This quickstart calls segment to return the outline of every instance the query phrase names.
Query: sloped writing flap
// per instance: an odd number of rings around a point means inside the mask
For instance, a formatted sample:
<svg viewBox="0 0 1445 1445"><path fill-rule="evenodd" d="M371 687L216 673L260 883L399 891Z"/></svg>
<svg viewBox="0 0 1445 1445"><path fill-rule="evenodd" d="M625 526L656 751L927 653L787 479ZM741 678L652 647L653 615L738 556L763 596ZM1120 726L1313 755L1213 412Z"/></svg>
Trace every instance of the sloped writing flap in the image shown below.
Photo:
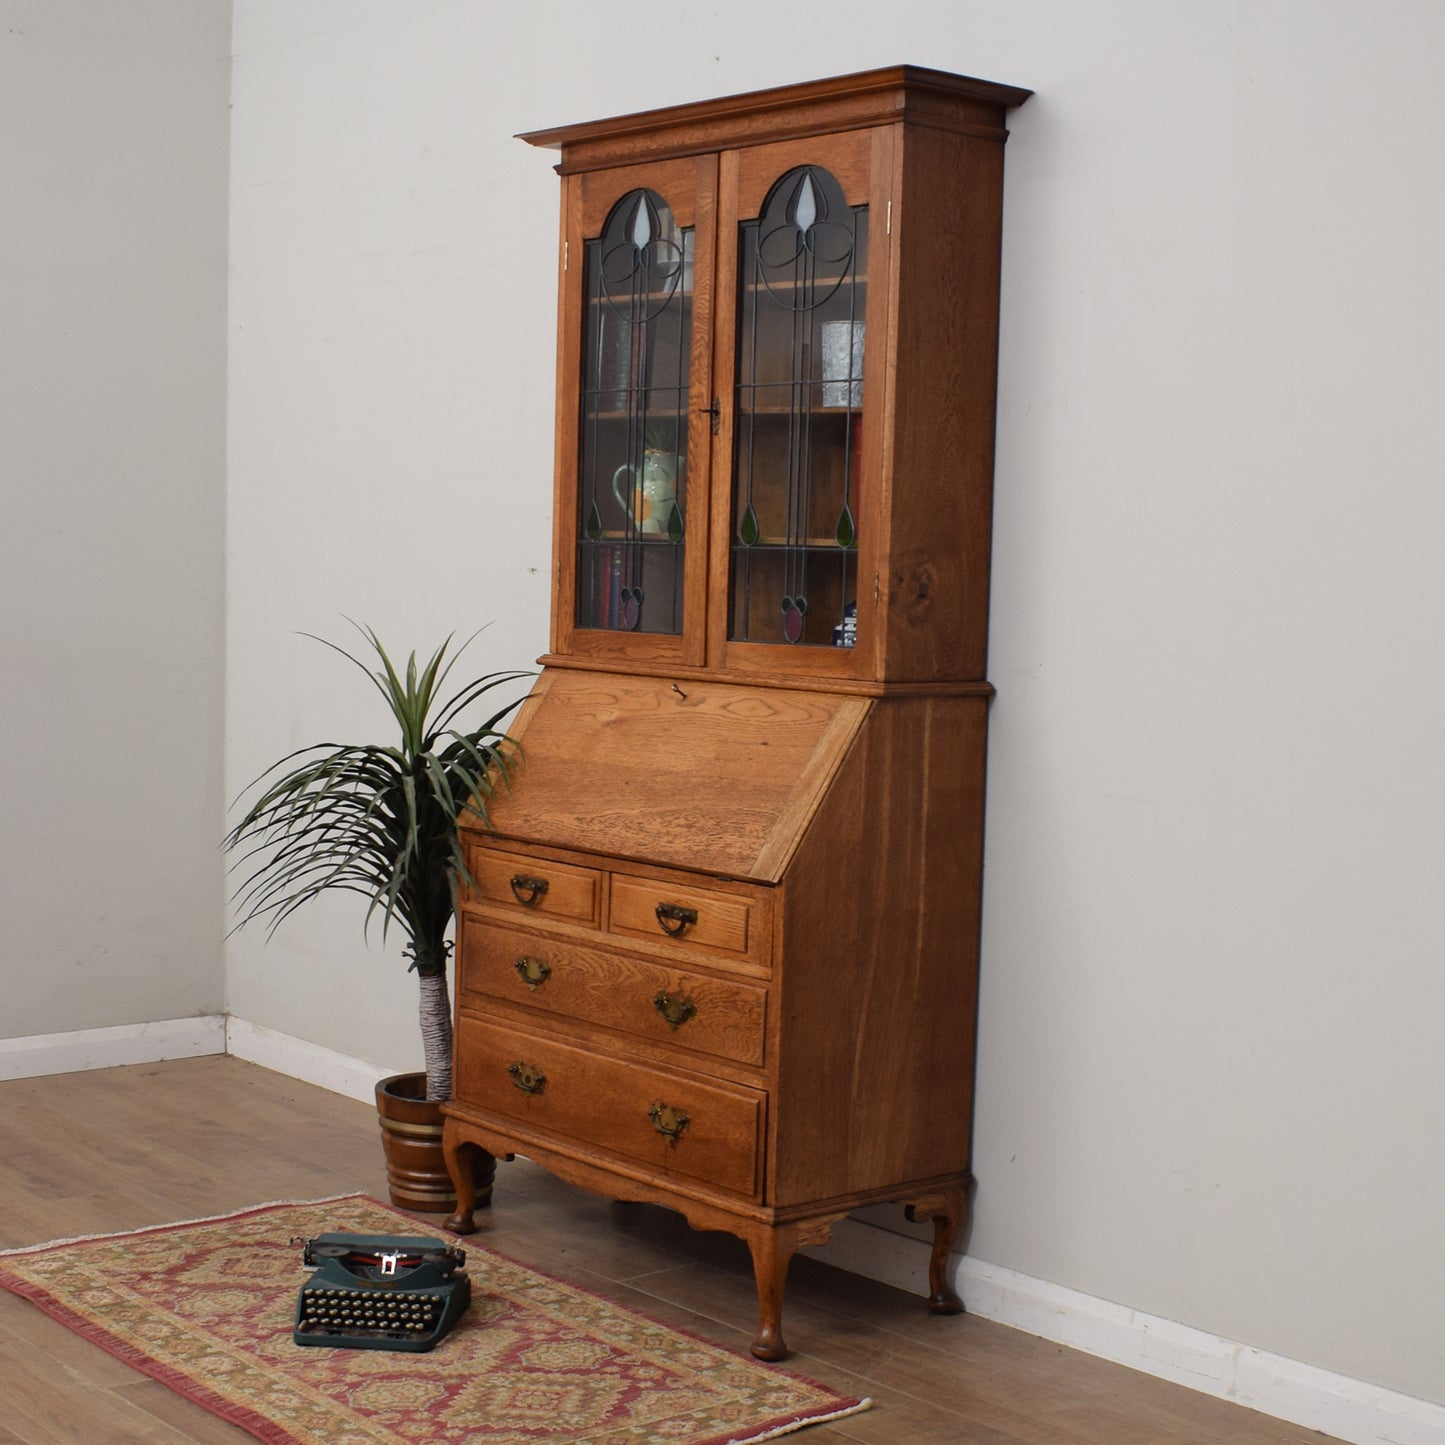
<svg viewBox="0 0 1445 1445"><path fill-rule="evenodd" d="M512 839L765 882L777 881L869 707L865 698L725 683L680 681L553 668L544 672L513 730L522 747L509 790L499 786L488 809L493 831Z"/></svg>

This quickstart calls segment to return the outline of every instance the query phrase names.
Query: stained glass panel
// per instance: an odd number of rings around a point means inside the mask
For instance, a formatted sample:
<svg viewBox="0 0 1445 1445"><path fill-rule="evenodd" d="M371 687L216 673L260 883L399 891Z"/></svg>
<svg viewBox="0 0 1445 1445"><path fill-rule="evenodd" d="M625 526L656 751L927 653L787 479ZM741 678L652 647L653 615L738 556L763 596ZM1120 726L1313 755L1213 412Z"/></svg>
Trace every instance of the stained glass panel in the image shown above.
<svg viewBox="0 0 1445 1445"><path fill-rule="evenodd" d="M740 225L737 373L733 481L733 521L729 634L732 640L828 646L855 645L859 441L862 423L868 207L849 205L836 178L820 167L804 166L785 173L769 191L759 216Z"/></svg>
<svg viewBox="0 0 1445 1445"><path fill-rule="evenodd" d="M583 261L586 310L581 392L576 623L582 627L678 635L682 632L687 503L686 445L694 251L693 229L677 225L663 197L651 190L633 190L615 204L599 236L585 243Z"/></svg>

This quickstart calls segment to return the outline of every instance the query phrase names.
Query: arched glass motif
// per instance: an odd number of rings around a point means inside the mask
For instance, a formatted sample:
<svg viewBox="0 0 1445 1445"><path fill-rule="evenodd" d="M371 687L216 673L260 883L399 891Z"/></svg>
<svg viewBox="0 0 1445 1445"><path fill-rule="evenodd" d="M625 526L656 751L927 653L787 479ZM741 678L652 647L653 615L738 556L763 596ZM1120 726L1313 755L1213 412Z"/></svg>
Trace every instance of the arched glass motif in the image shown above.
<svg viewBox="0 0 1445 1445"><path fill-rule="evenodd" d="M673 634L682 632L686 502L686 449L694 242L692 228L678 227L664 199L653 190L627 192L613 207L599 236L585 243L583 261L585 305L580 423L577 624L581 627Z"/></svg>
<svg viewBox="0 0 1445 1445"><path fill-rule="evenodd" d="M803 166L787 172L770 188L758 218L741 224L729 636L734 640L812 645L853 646L856 626L856 590L858 451L861 430L868 225L867 206L849 206L838 180L821 167Z"/></svg>

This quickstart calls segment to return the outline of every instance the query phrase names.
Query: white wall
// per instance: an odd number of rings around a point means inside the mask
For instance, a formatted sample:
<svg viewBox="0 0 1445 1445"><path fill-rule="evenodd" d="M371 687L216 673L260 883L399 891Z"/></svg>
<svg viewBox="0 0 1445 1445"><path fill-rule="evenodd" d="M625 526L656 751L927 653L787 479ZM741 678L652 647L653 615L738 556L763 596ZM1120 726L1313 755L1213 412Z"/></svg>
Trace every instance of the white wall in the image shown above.
<svg viewBox="0 0 1445 1445"><path fill-rule="evenodd" d="M486 667L528 662L546 642L556 191L547 156L510 139L515 131L907 60L1035 88L1009 144L992 663L993 717L973 1254L997 1264L1423 1398L1443 1402L1440 1197L1445 1196L1443 778L1441 361L1444 115L1436 78L1445 14L1433 1L1212 3L899 0L884 27L861 0L814 9L748 0L647 10L455 0L237 0L232 213L227 769L232 790L289 746L381 725L361 681L296 631L345 637L342 613L370 622L402 648L495 621L475 656ZM342 903L299 920L269 945L243 934L230 949L230 1007L249 1021L398 1068L416 1063L411 985L394 950L362 950L357 910Z"/></svg>
<svg viewBox="0 0 1445 1445"><path fill-rule="evenodd" d="M9 0L0 11L0 392L0 740L0 913L6 924L0 963L0 1039L211 1013L222 1004L222 872L215 843L221 823L224 346L230 5L219 0L129 0L122 6L59 0Z"/></svg>
<svg viewBox="0 0 1445 1445"><path fill-rule="evenodd" d="M231 795L289 749L318 741L392 741L384 706L358 671L299 632L360 644L345 618L373 625L393 652L430 651L452 631L463 639L484 626L456 676L530 665L545 648L548 599L556 182L545 159L509 139L529 82L492 35L491 8L467 4L310 4L237 7L232 249L228 644ZM268 945L261 927L232 941L229 1009L238 1016L392 1068L420 1067L415 978L406 973L398 939L362 941L363 903L343 897L296 915Z"/></svg>

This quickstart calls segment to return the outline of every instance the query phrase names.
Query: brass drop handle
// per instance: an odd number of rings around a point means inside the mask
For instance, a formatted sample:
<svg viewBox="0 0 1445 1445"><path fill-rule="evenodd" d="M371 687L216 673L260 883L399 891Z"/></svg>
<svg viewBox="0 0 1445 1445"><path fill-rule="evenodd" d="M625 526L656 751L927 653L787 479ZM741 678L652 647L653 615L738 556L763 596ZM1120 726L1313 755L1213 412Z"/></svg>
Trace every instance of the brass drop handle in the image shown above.
<svg viewBox="0 0 1445 1445"><path fill-rule="evenodd" d="M667 1139L671 1145L676 1145L690 1121L689 1116L684 1112L662 1102L655 1102L649 1107L648 1115L656 1131Z"/></svg>
<svg viewBox="0 0 1445 1445"><path fill-rule="evenodd" d="M552 970L551 966L546 960L524 955L516 959L513 966L521 978L531 990L535 990L550 977Z"/></svg>
<svg viewBox="0 0 1445 1445"><path fill-rule="evenodd" d="M675 1030L695 1016L697 1010L695 1004L690 996L679 996L663 992L657 994L652 1001L654 1006L660 1014Z"/></svg>
<svg viewBox="0 0 1445 1445"><path fill-rule="evenodd" d="M510 877L509 886L515 898L526 907L533 907L547 893L549 885L547 880L519 874Z"/></svg>
<svg viewBox="0 0 1445 1445"><path fill-rule="evenodd" d="M666 934L673 937L680 936L688 926L695 926L698 920L697 910L674 904L661 902L656 905L655 914L659 925Z"/></svg>
<svg viewBox="0 0 1445 1445"><path fill-rule="evenodd" d="M509 1066L508 1071L515 1086L524 1093L531 1096L540 1095L544 1090L547 1078L540 1068L517 1060Z"/></svg>

